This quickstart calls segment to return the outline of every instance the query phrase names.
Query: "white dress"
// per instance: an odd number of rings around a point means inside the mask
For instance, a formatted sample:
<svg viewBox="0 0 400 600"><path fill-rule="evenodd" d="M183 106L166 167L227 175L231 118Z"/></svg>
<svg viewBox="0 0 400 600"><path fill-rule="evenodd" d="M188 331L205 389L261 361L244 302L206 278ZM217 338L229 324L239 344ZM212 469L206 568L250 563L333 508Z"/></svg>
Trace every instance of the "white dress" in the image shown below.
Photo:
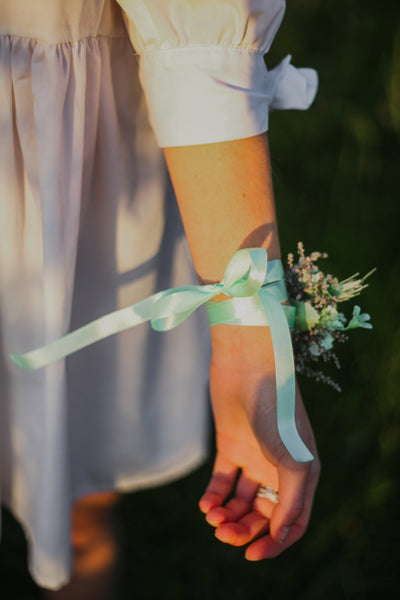
<svg viewBox="0 0 400 600"><path fill-rule="evenodd" d="M162 147L231 140L258 134L268 129L268 108L308 108L318 87L314 70L293 68L288 57L271 73L265 67L263 55L267 52L283 17L285 0L106 0L0 0L0 453L1 497L25 528L29 544L29 564L32 575L41 586L57 589L70 577L69 513L73 497L106 489L132 490L168 481L192 469L205 458L207 430L207 403L208 329L204 314L197 313L171 333L155 333L146 325L108 339L44 369L26 373L10 362L9 353L23 353L50 341L104 313L138 301L159 290L196 281L163 158Z"/></svg>

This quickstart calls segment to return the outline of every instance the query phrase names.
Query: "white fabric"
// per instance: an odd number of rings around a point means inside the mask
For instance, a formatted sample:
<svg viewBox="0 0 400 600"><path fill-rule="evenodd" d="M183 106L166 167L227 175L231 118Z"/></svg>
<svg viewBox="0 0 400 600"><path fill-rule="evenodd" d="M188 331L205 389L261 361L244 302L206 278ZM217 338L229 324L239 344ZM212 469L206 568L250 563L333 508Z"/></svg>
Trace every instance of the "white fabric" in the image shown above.
<svg viewBox="0 0 400 600"><path fill-rule="evenodd" d="M281 21L285 3L280 0L136 0L120 2L125 12L112 0L0 0L0 461L1 497L25 527L29 543L29 564L33 577L43 586L56 589L68 580L70 573L69 514L72 499L86 493L107 489L136 489L165 482L194 468L205 456L207 420L206 386L209 347L205 314L196 314L174 331L158 334L144 326L104 341L54 365L35 372L24 372L11 363L8 354L28 351L104 313L135 302L161 289L196 281L162 154L149 121L148 112L160 145L192 144L250 136L268 128L268 104L280 107L307 106L315 93L315 76L308 70L298 73L286 62L268 75L262 60Z"/></svg>
<svg viewBox="0 0 400 600"><path fill-rule="evenodd" d="M280 109L292 108L307 109L315 98L318 83L316 71L309 69L296 69L290 65L290 56L286 57L278 67L269 73L266 69L263 56L268 51L283 17L285 6L284 0L121 0L120 4L129 16L128 28L134 47L140 55L140 78L148 103L151 123L161 147L189 145L225 141L253 136L268 131L269 108Z"/></svg>

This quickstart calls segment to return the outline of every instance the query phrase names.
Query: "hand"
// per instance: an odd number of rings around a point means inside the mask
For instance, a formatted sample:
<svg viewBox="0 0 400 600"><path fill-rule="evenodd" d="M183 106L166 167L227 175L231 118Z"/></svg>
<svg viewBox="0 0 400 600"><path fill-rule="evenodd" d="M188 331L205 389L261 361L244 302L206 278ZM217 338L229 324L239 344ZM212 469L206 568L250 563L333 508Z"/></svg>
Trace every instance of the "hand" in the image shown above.
<svg viewBox="0 0 400 600"><path fill-rule="evenodd" d="M298 389L296 395L296 422L300 435L315 458L311 463L297 463L289 454L280 439L276 424L276 410L275 371L268 328L232 328L226 337L222 326L213 327L213 355L210 367L210 389L216 428L217 454L211 480L199 504L208 522L216 528L216 537L222 541L237 546L251 543L244 554L248 560L259 560L276 556L296 541L304 534L309 520L320 469L313 434ZM276 506L269 500L255 497L260 484L279 489L279 502ZM227 497L233 494L232 498L225 504Z"/></svg>

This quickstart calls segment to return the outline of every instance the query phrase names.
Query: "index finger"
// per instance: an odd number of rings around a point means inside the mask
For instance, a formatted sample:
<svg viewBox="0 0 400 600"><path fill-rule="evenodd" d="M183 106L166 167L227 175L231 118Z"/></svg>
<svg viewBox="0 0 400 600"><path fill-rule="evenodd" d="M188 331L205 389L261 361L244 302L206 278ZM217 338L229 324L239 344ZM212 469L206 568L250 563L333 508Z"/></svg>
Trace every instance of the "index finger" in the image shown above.
<svg viewBox="0 0 400 600"><path fill-rule="evenodd" d="M199 504L200 510L205 513L207 513L214 508L222 505L226 498L230 493L235 483L239 468L228 460L219 452L218 452L214 463L212 475L206 490L200 499Z"/></svg>

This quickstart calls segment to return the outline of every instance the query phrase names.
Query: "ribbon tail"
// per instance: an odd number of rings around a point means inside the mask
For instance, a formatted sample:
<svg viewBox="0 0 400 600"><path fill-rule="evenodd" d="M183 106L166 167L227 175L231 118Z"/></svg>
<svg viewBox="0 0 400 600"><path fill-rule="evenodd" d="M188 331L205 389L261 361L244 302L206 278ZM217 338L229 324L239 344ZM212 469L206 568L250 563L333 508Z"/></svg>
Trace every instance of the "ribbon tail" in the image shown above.
<svg viewBox="0 0 400 600"><path fill-rule="evenodd" d="M21 368L29 370L39 369L80 350L94 343L120 332L150 320L152 308L155 303L164 292L160 292L136 304L110 313L46 345L24 354L20 355L10 354L11 359Z"/></svg>
<svg viewBox="0 0 400 600"><path fill-rule="evenodd" d="M278 430L283 443L293 458L300 463L312 461L314 457L303 442L297 430L295 420L295 372L290 331L288 327L283 308L278 299L269 294L266 290L262 289L258 293L267 315L270 326L275 361L277 397L277 420Z"/></svg>

